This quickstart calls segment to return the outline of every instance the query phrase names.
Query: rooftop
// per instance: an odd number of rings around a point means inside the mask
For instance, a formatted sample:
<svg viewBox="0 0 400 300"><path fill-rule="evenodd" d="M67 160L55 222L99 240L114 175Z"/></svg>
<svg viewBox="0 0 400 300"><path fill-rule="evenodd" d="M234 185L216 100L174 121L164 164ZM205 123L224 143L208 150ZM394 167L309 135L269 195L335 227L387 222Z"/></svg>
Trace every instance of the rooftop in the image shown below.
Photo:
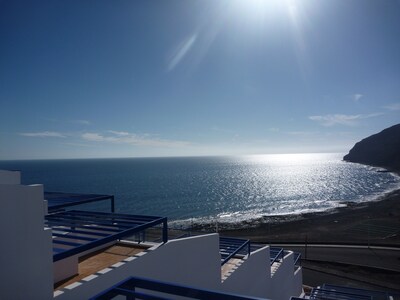
<svg viewBox="0 0 400 300"><path fill-rule="evenodd" d="M51 214L45 216L45 226L52 229L53 243L53 260L54 262L86 251L129 236L140 233L149 228L159 225L163 226L162 234L164 243L168 240L167 231L167 218L152 216L143 216L122 214L79 211L67 211Z"/></svg>

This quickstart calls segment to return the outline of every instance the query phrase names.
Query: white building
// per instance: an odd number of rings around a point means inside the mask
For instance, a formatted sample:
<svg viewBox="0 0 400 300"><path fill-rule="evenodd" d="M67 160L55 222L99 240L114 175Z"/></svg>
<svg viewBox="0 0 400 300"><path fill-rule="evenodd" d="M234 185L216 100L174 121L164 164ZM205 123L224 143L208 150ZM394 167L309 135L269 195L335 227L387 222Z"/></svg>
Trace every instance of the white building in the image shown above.
<svg viewBox="0 0 400 300"><path fill-rule="evenodd" d="M139 226L159 224L165 225L164 219L144 219L133 226L137 219L107 221L111 214L104 214L104 217L89 213L67 214L47 214L47 206L42 185L25 186L20 184L20 171L0 171L0 225L2 238L0 260L1 264L0 299L36 299L40 300L53 299L88 299L131 276L135 276L203 289L266 299L288 299L292 296L302 296L302 270L300 266L295 266L293 252L285 251L279 259L271 263L269 246L235 253L234 248L242 245L229 240L222 240L217 233L149 243L122 239L118 234L123 234ZM158 226L146 229L146 235L162 236L163 230ZM228 257L227 262L221 266L221 257ZM143 235L135 231L136 236L143 239ZM108 231L116 233L113 239ZM94 229L96 233L87 233ZM75 224L70 220L78 220Z"/></svg>

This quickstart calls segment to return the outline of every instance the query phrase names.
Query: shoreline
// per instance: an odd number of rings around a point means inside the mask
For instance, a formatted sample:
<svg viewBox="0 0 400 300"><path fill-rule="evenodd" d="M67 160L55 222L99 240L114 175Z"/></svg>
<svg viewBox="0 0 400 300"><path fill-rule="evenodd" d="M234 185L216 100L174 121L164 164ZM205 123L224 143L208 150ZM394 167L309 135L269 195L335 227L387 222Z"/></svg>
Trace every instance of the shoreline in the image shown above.
<svg viewBox="0 0 400 300"><path fill-rule="evenodd" d="M217 218L208 220L201 222L192 221L191 219L181 220L174 220L171 222L176 223L177 227L186 228L186 230L215 232L217 230L224 233L234 233L242 236L245 231L257 230L258 232L261 227L283 225L287 223L300 222L309 219L322 218L331 215L337 215L350 210L361 209L365 209L374 203L381 202L399 196L398 202L400 203L400 186L398 185L381 193L363 197L368 200L361 202L348 200L338 201L338 206L324 210L316 211L312 211L301 213L296 213L277 215L265 215L246 220L246 219L238 221L224 221ZM375 172L389 173L400 178L400 170L390 169L380 166L367 165L371 167L378 168ZM399 227L400 232L400 213L399 216L399 222L395 222ZM251 233L247 233L249 236L254 235Z"/></svg>
<svg viewBox="0 0 400 300"><path fill-rule="evenodd" d="M400 188L380 196L375 200L362 203L349 203L344 207L339 207L328 211L302 214L291 218L287 216L264 217L260 219L236 224L234 227L224 226L224 224L218 224L220 234L228 236L250 239L254 241L268 243L296 242L321 243L351 243L385 245L393 245L400 246ZM203 228L193 228L194 230L205 229L212 229L199 226Z"/></svg>

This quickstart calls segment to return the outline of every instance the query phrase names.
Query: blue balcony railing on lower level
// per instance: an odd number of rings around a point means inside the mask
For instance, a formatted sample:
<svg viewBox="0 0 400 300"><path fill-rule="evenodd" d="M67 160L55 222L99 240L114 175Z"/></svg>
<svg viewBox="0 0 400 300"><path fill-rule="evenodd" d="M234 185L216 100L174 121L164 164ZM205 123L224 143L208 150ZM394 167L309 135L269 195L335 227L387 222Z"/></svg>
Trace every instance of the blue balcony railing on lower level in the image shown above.
<svg viewBox="0 0 400 300"><path fill-rule="evenodd" d="M387 292L371 290L368 290L356 288L341 286L334 285L330 284L324 284L320 287L316 288L312 290L310 295L310 299L356 299L386 300L395 298L396 300L399 295L396 295L396 297L393 297L394 295Z"/></svg>
<svg viewBox="0 0 400 300"><path fill-rule="evenodd" d="M327 300L331 299L340 300L373 300L372 296L366 295L362 295L354 293L348 292L344 292L335 290L320 288L316 288L311 291L310 298L308 299L319 300Z"/></svg>
<svg viewBox="0 0 400 300"><path fill-rule="evenodd" d="M228 293L196 288L187 286L159 281L155 280L136 277L131 277L89 299L91 300L106 300L113 299L119 295L118 299L137 299L160 300L175 299L179 296L183 297L187 297L187 299L212 300L265 300L264 298L260 298Z"/></svg>

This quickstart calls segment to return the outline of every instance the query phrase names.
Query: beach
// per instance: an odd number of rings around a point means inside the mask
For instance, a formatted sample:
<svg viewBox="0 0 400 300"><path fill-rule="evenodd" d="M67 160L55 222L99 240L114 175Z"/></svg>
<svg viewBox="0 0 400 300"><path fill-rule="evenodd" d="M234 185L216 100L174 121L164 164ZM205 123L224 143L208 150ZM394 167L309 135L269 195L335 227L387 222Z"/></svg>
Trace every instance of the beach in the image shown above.
<svg viewBox="0 0 400 300"><path fill-rule="evenodd" d="M224 235L251 239L252 241L266 243L334 243L384 245L400 246L400 189L399 189L386 194L374 201L357 204L347 203L345 207L337 208L328 212L320 213L312 213L291 217L284 216L266 217L262 220L256 220L253 222L238 224L233 228L224 228L223 224L219 225L219 232Z"/></svg>
<svg viewBox="0 0 400 300"><path fill-rule="evenodd" d="M400 288L399 284L398 259L397 251L384 252L386 248L373 246L400 247L400 190L396 190L383 196L376 201L342 207L326 213L313 213L302 215L297 219L288 219L284 217L276 217L269 223L258 224L250 228L239 228L219 231L223 235L249 239L254 242L273 244L293 244L288 249L302 252L303 283L312 286L319 285L328 281L332 283L348 285L359 288L382 290L389 290L398 292ZM310 248L307 256L307 247L303 245L324 244L338 245L342 244L351 245L364 245L369 247L364 249L335 246L331 248L327 246L314 249Z"/></svg>

